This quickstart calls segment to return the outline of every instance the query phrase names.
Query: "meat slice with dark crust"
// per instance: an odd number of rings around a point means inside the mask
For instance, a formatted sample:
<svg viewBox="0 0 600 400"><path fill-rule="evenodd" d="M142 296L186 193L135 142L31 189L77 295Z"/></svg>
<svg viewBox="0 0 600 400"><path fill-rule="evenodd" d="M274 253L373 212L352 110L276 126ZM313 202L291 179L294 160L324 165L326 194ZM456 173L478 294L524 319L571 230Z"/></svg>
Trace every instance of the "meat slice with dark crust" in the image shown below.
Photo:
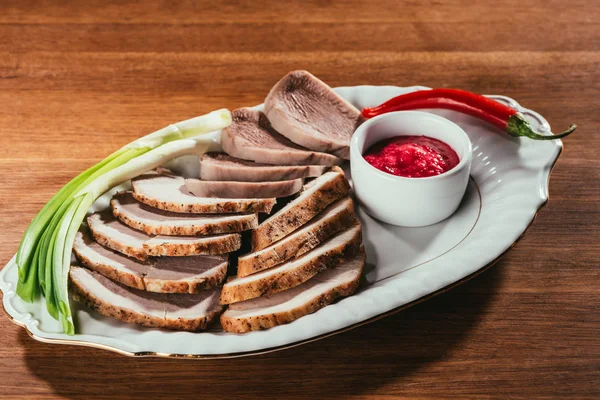
<svg viewBox="0 0 600 400"><path fill-rule="evenodd" d="M226 256L161 257L151 258L144 262L128 257L102 246L93 240L89 233L80 231L75 238L73 250L78 260L82 265L103 275L112 280L133 288L162 293L194 293L220 285L226 276L228 265L228 260Z"/></svg>
<svg viewBox="0 0 600 400"><path fill-rule="evenodd" d="M256 213L248 214L189 214L175 213L154 208L137 201L131 192L122 192L115 194L110 202L113 214L123 223L135 229L150 235L173 235L177 236L198 235L211 235L227 233L234 233L254 229L258 226L258 219Z"/></svg>
<svg viewBox="0 0 600 400"><path fill-rule="evenodd" d="M133 196L139 201L152 207L167 211L179 213L195 213L199 214L212 213L269 213L276 202L276 198L254 199L226 199L197 197L190 193L185 186L185 178L172 174L166 170L162 170L149 172L132 179Z"/></svg>
<svg viewBox="0 0 600 400"><path fill-rule="evenodd" d="M365 254L363 249L352 258L322 272L300 285L284 291L233 304L221 316L221 324L225 331L239 333L268 329L278 325L286 324L304 316L315 312L332 303L339 298L352 295L358 288L365 264Z"/></svg>
<svg viewBox="0 0 600 400"><path fill-rule="evenodd" d="M349 148L350 140L355 130L363 120L360 111L338 94L326 84L307 71L293 71L286 75L272 88L265 101L265 112L274 129L293 142L312 150L330 153L345 159L349 159Z"/></svg>
<svg viewBox="0 0 600 400"><path fill-rule="evenodd" d="M206 289L210 289L222 284L226 277L228 265L228 257L224 256L198 255L199 256L177 257L158 257L152 259L153 263L150 269L144 278L145 286L145 290L152 292L169 293L185 293L190 294L199 293Z"/></svg>
<svg viewBox="0 0 600 400"><path fill-rule="evenodd" d="M84 232L80 231L76 234L73 247L73 252L81 264L107 277L112 280L127 286L142 290L145 289L144 277L150 268L151 264L149 261L141 261L137 259L131 258L101 245L92 238L88 231Z"/></svg>
<svg viewBox="0 0 600 400"><path fill-rule="evenodd" d="M338 167L333 167L331 171L327 172L314 180L306 184L303 189L297 197L280 210L261 223L258 228L252 231L252 247L254 251L260 250L268 246L294 231L309 221L330 204L339 199L347 194L349 190L349 186L342 170Z"/></svg>
<svg viewBox="0 0 600 400"><path fill-rule="evenodd" d="M302 178L316 177L325 172L328 166L314 165L273 165L244 160L230 156L224 153L204 153L200 159L200 179L208 181L230 181L253 182L281 181Z"/></svg>
<svg viewBox="0 0 600 400"><path fill-rule="evenodd" d="M142 245L149 256L166 256L177 257L199 255L217 255L229 253L239 250L241 246L241 234L224 234L213 236L200 236L196 237L192 236L165 236L161 235L153 237Z"/></svg>
<svg viewBox="0 0 600 400"><path fill-rule="evenodd" d="M150 256L180 256L224 254L238 250L241 245L241 235L236 233L211 236L158 236L152 237L123 224L115 218L109 209L101 212L90 215L87 219L88 226L95 240L102 245L125 255L144 261Z"/></svg>
<svg viewBox="0 0 600 400"><path fill-rule="evenodd" d="M261 250L238 257L238 266L237 277L243 277L267 269L291 259L296 258L311 250L333 235L356 223L353 202L348 196L330 205L305 225L296 231L271 245Z"/></svg>
<svg viewBox="0 0 600 400"><path fill-rule="evenodd" d="M220 288L205 290L197 294L160 294L129 288L113 281L96 272L77 266L72 266L69 274L71 291L72 295L75 299L103 315L129 323L150 327L178 330L195 331L204 329L223 312L223 308L219 303L219 296Z"/></svg>
<svg viewBox="0 0 600 400"><path fill-rule="evenodd" d="M325 269L338 265L342 261L355 255L362 243L361 225L357 224L338 234L311 251L298 258L269 269L244 277L236 278L228 281L223 287L220 299L222 304L230 304L289 289L303 283Z"/></svg>
<svg viewBox="0 0 600 400"><path fill-rule="evenodd" d="M303 184L303 179L298 179L282 181L252 182L224 181L207 181L195 179L186 179L185 183L188 190L193 194L199 197L238 198L276 198L287 197L299 192L302 188Z"/></svg>
<svg viewBox="0 0 600 400"><path fill-rule="evenodd" d="M222 130L221 143L224 150L229 155L246 160L269 164L294 165L325 165L329 166L341 164L343 160L330 154L312 151L297 145L281 135L274 130L263 112L248 108L240 108L232 112L232 124Z"/></svg>

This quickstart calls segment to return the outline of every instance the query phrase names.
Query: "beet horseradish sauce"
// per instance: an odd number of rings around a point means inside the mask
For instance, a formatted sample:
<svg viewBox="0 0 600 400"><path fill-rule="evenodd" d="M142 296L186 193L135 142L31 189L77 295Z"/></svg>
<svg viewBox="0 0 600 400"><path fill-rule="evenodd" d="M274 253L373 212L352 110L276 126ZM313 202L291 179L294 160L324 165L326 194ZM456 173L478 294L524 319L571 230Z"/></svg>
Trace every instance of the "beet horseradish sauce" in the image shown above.
<svg viewBox="0 0 600 400"><path fill-rule="evenodd" d="M456 167L460 160L456 152L447 144L439 140L430 137L412 135L414 136L399 136L377 142L365 152L364 157L369 164L380 170L393 175L414 178L429 177L442 174Z"/></svg>
<svg viewBox="0 0 600 400"><path fill-rule="evenodd" d="M406 227L417 227L430 225L441 221L453 214L459 206L468 186L472 157L472 145L468 135L460 126L447 119L435 114L411 110L388 112L368 120L357 128L350 142L350 166L354 193L363 210L372 217L388 224Z"/></svg>

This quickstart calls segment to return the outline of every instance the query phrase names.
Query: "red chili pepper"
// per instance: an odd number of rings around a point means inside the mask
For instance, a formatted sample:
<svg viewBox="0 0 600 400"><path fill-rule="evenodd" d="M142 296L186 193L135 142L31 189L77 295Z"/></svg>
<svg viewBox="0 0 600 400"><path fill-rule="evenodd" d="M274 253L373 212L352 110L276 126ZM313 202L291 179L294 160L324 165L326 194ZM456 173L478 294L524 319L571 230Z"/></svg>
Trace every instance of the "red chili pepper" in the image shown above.
<svg viewBox="0 0 600 400"><path fill-rule="evenodd" d="M371 118L388 112L406 110L437 108L449 109L471 115L491 123L514 137L526 137L536 140L550 140L563 138L571 133L577 128L573 123L567 130L559 134L546 136L536 133L530 125L518 111L485 96L457 89L433 89L431 90L421 90L397 96L386 102L376 107L362 109L362 115L366 118Z"/></svg>

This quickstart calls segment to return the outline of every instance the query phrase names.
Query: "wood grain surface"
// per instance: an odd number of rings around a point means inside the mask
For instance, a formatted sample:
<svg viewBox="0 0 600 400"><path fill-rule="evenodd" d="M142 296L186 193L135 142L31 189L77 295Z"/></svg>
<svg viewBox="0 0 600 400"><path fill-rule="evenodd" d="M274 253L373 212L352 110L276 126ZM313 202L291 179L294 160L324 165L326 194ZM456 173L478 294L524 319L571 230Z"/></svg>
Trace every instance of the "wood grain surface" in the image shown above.
<svg viewBox="0 0 600 400"><path fill-rule="evenodd" d="M577 122L580 129L565 141L564 151L552 175L549 202L526 235L495 267L456 289L393 316L343 334L289 350L243 359L208 361L134 359L95 349L44 344L30 339L24 331L0 315L0 399L101 398L355 398L378 399L407 398L455 399L510 398L600 398L600 159L600 3L596 0L546 1L326 1L135 1L50 1L0 0L0 213L0 265L4 265L15 252L27 224L54 192L81 170L132 139L173 122L223 107L233 108L260 103L272 85L290 69L306 68L333 86L365 84L420 85L462 88L478 92L508 95L545 116L557 131Z"/></svg>

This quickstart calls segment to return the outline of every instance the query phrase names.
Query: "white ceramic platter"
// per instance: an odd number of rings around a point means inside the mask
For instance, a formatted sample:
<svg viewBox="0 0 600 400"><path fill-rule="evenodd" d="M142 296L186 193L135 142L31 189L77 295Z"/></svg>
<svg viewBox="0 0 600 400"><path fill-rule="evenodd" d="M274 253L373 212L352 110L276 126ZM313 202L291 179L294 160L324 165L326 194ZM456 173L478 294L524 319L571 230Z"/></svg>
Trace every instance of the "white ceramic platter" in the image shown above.
<svg viewBox="0 0 600 400"><path fill-rule="evenodd" d="M367 252L367 269L362 286L356 294L287 325L241 335L226 333L217 328L201 333L177 332L136 327L105 317L73 303L77 334L73 337L63 334L59 323L52 319L46 311L43 299L29 305L16 296L17 268L13 258L0 273L0 286L5 310L14 322L24 327L33 338L46 342L91 346L115 351L126 355L205 358L250 355L290 347L328 336L372 321L462 282L497 261L524 233L548 198L548 184L550 172L562 149L561 141L536 141L510 138L486 123L465 115L446 110L430 110L456 122L468 133L473 145L472 178L460 208L452 217L435 225L422 228L402 228L386 225L372 219L358 207L357 211L364 228L364 239ZM358 107L373 106L401 93L417 90L424 87L356 86L335 89ZM550 134L549 124L538 114L522 107L513 100L503 96L489 96L520 110L537 131L543 134ZM194 157L188 157L177 164L188 171L198 164ZM95 208L106 207L106 201L100 201Z"/></svg>

